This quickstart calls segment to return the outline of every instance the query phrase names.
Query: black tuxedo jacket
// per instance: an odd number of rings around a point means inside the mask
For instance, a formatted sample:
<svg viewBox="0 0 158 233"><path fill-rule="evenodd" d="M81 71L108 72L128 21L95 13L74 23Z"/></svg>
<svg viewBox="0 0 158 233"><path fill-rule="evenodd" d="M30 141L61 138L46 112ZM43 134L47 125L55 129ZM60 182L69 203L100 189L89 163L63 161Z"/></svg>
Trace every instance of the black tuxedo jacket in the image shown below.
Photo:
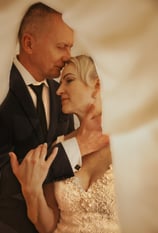
<svg viewBox="0 0 158 233"><path fill-rule="evenodd" d="M12 172L9 159L8 152L14 151L18 157L19 161L21 161L29 150L37 146L45 141L42 135L42 131L35 107L25 84L17 68L13 65L11 70L10 79L10 85L8 93L0 108L0 179L0 220L5 223L10 222L8 213L9 213L11 207L14 208L18 204L20 209L19 201L22 200L20 193L20 186ZM50 99L50 124L46 141L48 144L49 150L51 150L51 144L59 135L66 134L74 130L73 117L72 115L66 115L62 113L60 97L56 95L56 91L59 85L55 80L48 80ZM58 144L59 149L58 154L52 164L46 180L49 182L73 176L73 172L66 154L61 144ZM27 228L27 222L24 230L24 226L19 231L19 233L25 232L29 233L34 232L29 228ZM21 224L19 223L15 224L13 219L9 225L14 227L15 230L20 229L14 225ZM18 217L21 219L20 212ZM5 215L1 213L6 211ZM5 205L6 198L7 200Z"/></svg>

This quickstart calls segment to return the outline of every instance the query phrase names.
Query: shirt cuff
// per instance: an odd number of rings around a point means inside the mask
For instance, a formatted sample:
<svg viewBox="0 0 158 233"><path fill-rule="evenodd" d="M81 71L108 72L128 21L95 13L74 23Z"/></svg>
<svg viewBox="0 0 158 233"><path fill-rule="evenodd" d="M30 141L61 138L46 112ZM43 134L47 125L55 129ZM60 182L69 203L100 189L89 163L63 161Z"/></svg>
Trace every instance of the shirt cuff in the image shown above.
<svg viewBox="0 0 158 233"><path fill-rule="evenodd" d="M74 136L73 138L69 139L66 140L62 142L62 144L67 155L73 170L73 172L75 172L82 166L82 162L80 150L76 139Z"/></svg>

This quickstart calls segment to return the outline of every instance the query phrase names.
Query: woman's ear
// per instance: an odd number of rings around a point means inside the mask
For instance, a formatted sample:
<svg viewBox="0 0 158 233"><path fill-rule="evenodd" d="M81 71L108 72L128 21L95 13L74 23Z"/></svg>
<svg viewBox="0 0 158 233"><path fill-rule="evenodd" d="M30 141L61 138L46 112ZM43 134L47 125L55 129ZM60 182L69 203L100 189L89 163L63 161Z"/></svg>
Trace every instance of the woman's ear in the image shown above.
<svg viewBox="0 0 158 233"><path fill-rule="evenodd" d="M95 81L93 94L92 95L92 96L95 100L98 93L99 91L100 93L100 81L98 77Z"/></svg>
<svg viewBox="0 0 158 233"><path fill-rule="evenodd" d="M98 91L100 91L100 82L99 78L97 78L95 84L95 89Z"/></svg>

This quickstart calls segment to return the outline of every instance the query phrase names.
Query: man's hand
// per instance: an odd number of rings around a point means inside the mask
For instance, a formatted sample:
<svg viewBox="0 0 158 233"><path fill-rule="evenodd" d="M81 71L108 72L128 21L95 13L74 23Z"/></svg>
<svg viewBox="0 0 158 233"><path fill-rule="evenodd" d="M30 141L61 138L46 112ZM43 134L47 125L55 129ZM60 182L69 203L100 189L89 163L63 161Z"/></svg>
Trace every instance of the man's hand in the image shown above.
<svg viewBox="0 0 158 233"><path fill-rule="evenodd" d="M101 115L95 116L95 109L93 105L91 105L88 109L86 115L77 131L77 135L76 136L77 140L80 150L82 156L98 150L109 144L109 136L107 135L102 134L101 121Z"/></svg>

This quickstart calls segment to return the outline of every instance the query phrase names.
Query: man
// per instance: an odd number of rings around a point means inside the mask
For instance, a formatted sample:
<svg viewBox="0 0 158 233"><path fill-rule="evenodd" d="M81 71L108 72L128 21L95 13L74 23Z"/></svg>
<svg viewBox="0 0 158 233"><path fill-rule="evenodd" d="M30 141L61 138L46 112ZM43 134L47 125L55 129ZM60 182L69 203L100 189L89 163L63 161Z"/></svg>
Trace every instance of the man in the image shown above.
<svg viewBox="0 0 158 233"><path fill-rule="evenodd" d="M70 51L73 44L73 30L63 22L61 14L41 3L36 3L29 8L24 17L21 24L18 35L19 39L19 55L15 58L10 75L10 87L7 95L0 108L0 164L1 168L0 191L0 221L9 226L18 233L32 233L37 231L27 218L26 207L23 197L22 197L19 184L13 175L10 167L8 153L13 150L17 155L20 162L23 159L26 153L31 149L42 143L47 142L48 146L48 155L51 150L52 142L60 135L67 134L74 130L72 115L64 115L61 111L61 107L60 98L56 96L56 91L58 87L58 83L51 79L59 77L61 70L70 57ZM73 172L81 165L81 160L80 153L83 155L97 149L105 144L105 138L101 133L100 127L96 126L96 133L90 134L91 125L95 126L95 119L92 119L92 114L89 112L81 129L78 133L76 137L58 144L59 150L48 176L47 182L73 176ZM39 107L38 97L35 88L42 84L42 94L43 110L39 109L44 113L41 123L37 110ZM96 134L100 138L96 141Z"/></svg>

